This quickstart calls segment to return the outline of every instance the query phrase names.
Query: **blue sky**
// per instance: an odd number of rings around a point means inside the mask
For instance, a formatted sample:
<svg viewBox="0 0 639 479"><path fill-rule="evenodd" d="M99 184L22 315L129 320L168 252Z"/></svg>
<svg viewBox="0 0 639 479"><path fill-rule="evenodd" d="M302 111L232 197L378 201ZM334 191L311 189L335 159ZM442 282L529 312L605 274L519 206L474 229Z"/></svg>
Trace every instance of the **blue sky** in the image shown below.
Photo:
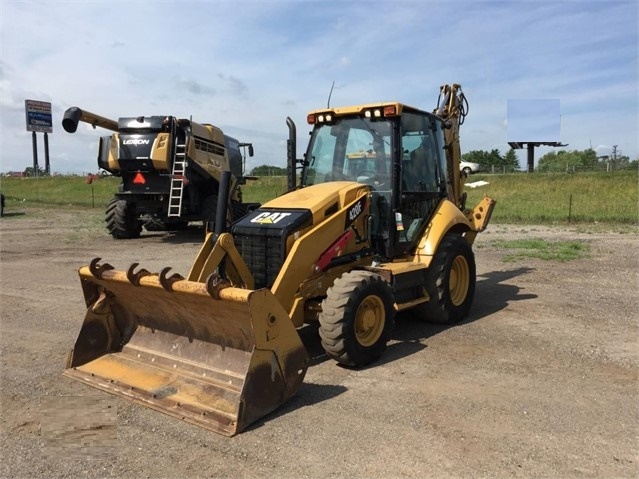
<svg viewBox="0 0 639 479"><path fill-rule="evenodd" d="M638 155L638 9L636 0L492 1L312 1L108 2L0 1L0 171L21 171L32 164L31 135L25 128L24 99L52 102L54 130L49 136L51 169L63 173L96 172L97 137L108 132L83 125L74 136L63 131L60 124L64 110L73 105L116 120L119 116L174 115L220 126L227 134L255 144L255 156L247 165L285 165L286 115L297 123L300 151L307 142L306 112L325 106L333 80L336 84L330 101L333 106L380 101L400 101L429 110L434 109L440 84L461 83L471 108L461 131L462 151L499 149L504 154L508 148L507 106L509 100L558 99L561 109L560 140L571 149L595 148L599 154L609 154L613 144L634 160ZM43 137L39 134L39 165L44 166ZM551 149L537 148L537 158Z"/></svg>

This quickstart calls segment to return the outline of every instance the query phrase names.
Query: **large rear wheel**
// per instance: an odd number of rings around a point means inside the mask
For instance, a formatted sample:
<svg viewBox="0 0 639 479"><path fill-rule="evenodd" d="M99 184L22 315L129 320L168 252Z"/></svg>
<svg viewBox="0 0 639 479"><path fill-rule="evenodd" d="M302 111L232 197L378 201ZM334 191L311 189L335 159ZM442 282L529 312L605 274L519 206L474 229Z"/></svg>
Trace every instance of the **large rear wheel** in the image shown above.
<svg viewBox="0 0 639 479"><path fill-rule="evenodd" d="M320 327L319 329L322 345L328 355L340 363L349 366L362 366L370 363L382 356L390 337L394 323L395 308L391 287L378 275L368 271L352 271L342 274L328 291L326 299L322 302L322 311L319 316Z"/></svg>
<svg viewBox="0 0 639 479"><path fill-rule="evenodd" d="M139 237L142 229L142 225L138 218L135 206L123 200L119 200L114 197L107 206L105 219L109 233L116 239L130 239Z"/></svg>
<svg viewBox="0 0 639 479"><path fill-rule="evenodd" d="M473 301L476 279L476 268L474 256L471 246L461 235L449 234L443 238L436 252L427 274L425 288L430 298L428 302L417 306L414 310L417 316L431 322L444 323L454 323L462 320L468 313Z"/></svg>

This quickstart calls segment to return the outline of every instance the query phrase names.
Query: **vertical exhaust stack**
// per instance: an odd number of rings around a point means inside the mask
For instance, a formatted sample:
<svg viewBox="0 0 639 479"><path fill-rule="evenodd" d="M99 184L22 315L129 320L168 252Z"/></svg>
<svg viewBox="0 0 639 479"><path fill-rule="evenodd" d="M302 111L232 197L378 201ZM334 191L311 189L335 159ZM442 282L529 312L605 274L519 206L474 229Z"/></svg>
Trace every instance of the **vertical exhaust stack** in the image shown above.
<svg viewBox="0 0 639 479"><path fill-rule="evenodd" d="M297 185L297 164L296 141L296 128L295 124L291 118L287 116L286 121L289 131L289 137L287 141L287 157L288 191L291 191L295 189Z"/></svg>
<svg viewBox="0 0 639 479"><path fill-rule="evenodd" d="M217 241L218 237L227 230L227 218L228 212L229 196L232 174L230 171L224 171L221 176L217 203L216 216L215 220L213 242Z"/></svg>

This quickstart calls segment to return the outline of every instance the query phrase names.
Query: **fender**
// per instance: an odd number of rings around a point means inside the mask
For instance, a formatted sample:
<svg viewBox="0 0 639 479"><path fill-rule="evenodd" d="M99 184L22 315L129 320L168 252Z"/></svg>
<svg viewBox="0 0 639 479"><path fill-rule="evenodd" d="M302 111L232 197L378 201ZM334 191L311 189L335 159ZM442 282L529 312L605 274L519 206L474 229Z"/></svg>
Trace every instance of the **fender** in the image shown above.
<svg viewBox="0 0 639 479"><path fill-rule="evenodd" d="M453 203L448 200L443 200L437 208L417 247L413 258L413 262L423 263L428 266L440 243L443 238L449 231L453 230L461 234L468 232L473 231L473 226L462 211Z"/></svg>

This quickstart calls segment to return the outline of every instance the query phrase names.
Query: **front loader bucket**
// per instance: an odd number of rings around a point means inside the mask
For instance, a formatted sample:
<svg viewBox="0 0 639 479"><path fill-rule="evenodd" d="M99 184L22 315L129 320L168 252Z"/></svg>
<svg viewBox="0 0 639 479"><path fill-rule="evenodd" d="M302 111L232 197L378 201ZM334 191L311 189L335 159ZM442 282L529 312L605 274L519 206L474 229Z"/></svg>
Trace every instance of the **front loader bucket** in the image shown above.
<svg viewBox="0 0 639 479"><path fill-rule="evenodd" d="M69 353L65 375L106 391L225 435L232 436L275 409L293 395L302 383L309 361L308 355L287 313L268 289L248 290L230 287L221 288L205 283L187 281L176 275L167 279L165 274L133 273L134 264L127 272L114 271L108 264L98 267L95 259L90 267L82 267L79 272L88 311L73 350Z"/></svg>

